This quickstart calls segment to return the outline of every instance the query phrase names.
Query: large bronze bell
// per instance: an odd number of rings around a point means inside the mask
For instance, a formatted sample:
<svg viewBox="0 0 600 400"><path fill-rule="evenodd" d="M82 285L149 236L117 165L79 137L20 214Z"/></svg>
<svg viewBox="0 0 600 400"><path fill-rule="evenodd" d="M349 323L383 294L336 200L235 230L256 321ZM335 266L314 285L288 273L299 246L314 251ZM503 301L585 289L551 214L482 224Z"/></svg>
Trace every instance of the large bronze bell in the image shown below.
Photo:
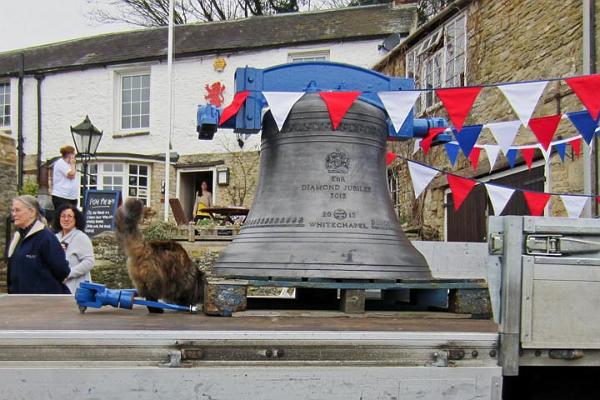
<svg viewBox="0 0 600 400"><path fill-rule="evenodd" d="M356 100L338 128L334 131L325 105L318 94L305 94L293 107L280 133L269 112L265 117L262 136L259 183L254 203L242 229L215 265L214 271L218 276L235 277L311 278L401 280L431 280L431 274L424 258L406 238L397 221L387 186L385 161L387 130L385 114L378 108L360 100Z"/></svg>

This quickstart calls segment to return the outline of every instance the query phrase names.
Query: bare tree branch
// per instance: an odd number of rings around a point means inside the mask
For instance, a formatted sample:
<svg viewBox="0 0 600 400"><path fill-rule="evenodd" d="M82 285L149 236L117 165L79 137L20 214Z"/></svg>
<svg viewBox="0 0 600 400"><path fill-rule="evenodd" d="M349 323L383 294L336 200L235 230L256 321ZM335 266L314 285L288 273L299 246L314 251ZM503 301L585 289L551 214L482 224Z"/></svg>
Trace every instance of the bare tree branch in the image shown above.
<svg viewBox="0 0 600 400"><path fill-rule="evenodd" d="M353 1L360 1L364 3L378 2L382 0L174 0L174 24L181 24L200 21L208 22L248 17L254 15L267 15L280 13L343 7L348 6ZM86 0L93 7L89 15L91 20L102 23L126 23L143 27L168 26L169 6L169 0Z"/></svg>

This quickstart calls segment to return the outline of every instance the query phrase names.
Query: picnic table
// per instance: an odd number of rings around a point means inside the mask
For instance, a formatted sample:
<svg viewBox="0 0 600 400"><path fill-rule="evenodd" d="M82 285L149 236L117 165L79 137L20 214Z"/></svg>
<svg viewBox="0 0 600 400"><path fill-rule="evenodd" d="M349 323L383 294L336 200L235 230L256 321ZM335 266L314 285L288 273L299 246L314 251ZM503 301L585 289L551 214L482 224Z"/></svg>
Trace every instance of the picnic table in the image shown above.
<svg viewBox="0 0 600 400"><path fill-rule="evenodd" d="M218 219L215 215L220 215L225 217L228 222L232 223L234 222L232 217L236 217L240 216L244 217L248 215L250 209L242 207L209 207L207 208L203 208L202 211L210 214L213 219Z"/></svg>

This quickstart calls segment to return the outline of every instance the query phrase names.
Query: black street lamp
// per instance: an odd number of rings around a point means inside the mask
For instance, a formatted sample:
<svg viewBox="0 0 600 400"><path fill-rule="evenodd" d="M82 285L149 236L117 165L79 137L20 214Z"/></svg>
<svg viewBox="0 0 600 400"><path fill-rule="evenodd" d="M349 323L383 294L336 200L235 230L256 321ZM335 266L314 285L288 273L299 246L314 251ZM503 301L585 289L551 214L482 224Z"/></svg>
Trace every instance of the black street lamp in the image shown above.
<svg viewBox="0 0 600 400"><path fill-rule="evenodd" d="M70 128L78 156L82 157L83 169L83 183L82 181L84 201L87 189L88 179L88 163L91 158L95 156L99 143L102 137L103 132L96 128L91 122L87 114L84 121L74 127L72 125Z"/></svg>

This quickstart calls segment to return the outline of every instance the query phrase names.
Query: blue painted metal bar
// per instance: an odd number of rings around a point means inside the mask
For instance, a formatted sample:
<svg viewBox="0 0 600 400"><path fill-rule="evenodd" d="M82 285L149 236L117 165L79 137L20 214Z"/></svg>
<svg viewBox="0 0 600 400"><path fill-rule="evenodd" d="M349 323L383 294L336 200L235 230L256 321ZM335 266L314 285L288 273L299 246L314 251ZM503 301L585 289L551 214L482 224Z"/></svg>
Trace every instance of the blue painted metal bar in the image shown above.
<svg viewBox="0 0 600 400"><path fill-rule="evenodd" d="M156 301L150 301L136 298L137 293L137 289L107 289L104 285L85 281L81 283L75 294L75 299L79 307L83 312L87 307L98 308L109 305L116 308L132 309L134 304L165 309L178 311L193 312L197 311L196 307L192 305L187 306L164 303Z"/></svg>

